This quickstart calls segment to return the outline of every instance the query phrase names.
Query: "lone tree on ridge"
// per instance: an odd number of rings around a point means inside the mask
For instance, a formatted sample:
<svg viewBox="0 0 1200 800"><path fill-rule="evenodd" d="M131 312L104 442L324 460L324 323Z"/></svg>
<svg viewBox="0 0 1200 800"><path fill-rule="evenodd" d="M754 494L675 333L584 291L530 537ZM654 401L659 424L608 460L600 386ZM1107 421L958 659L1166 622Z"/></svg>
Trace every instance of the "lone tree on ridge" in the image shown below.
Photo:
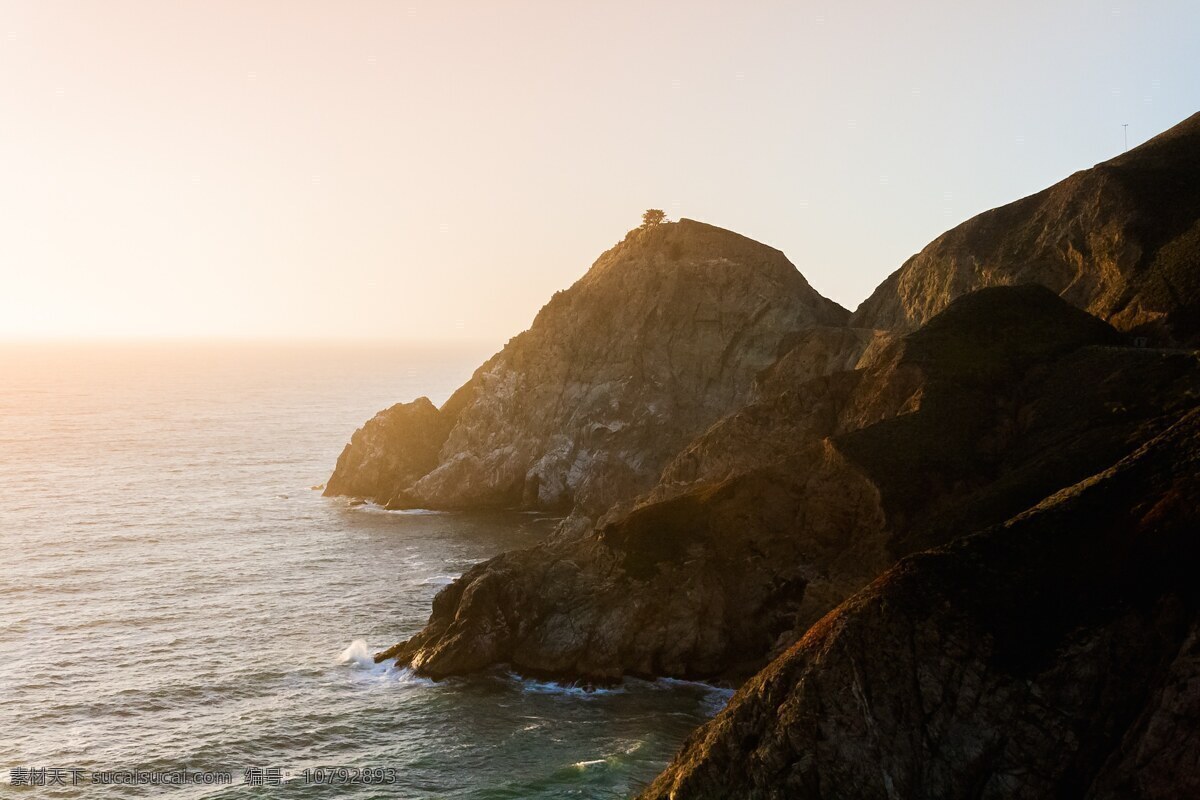
<svg viewBox="0 0 1200 800"><path fill-rule="evenodd" d="M642 220L642 228L649 228L660 224L666 220L666 216L664 211L660 209L648 209L643 213Z"/></svg>

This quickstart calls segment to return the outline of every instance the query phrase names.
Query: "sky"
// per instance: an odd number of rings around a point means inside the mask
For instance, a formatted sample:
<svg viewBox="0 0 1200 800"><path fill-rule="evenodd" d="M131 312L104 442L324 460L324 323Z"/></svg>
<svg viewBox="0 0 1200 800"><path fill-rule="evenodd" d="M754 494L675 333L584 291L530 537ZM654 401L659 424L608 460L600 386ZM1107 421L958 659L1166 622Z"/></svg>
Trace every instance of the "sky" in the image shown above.
<svg viewBox="0 0 1200 800"><path fill-rule="evenodd" d="M725 227L782 249L818 291L852 309L886 276L944 230L988 208L1025 196L1107 158L1135 145L1200 109L1200 3L1190 0L1015 2L608 2L304 1L0 0L0 339L178 338L502 342L525 328L552 293L571 284L652 207Z"/></svg>

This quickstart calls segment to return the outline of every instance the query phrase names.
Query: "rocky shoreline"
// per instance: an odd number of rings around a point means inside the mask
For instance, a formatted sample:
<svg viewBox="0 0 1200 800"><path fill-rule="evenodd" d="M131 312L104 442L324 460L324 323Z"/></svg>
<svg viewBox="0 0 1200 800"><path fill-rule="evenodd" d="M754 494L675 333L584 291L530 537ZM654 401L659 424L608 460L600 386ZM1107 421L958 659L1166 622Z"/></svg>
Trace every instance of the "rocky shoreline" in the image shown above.
<svg viewBox="0 0 1200 800"><path fill-rule="evenodd" d="M609 683L625 676L747 680L724 712L696 733L644 798L943 797L1171 797L1200 792L1200 663L1194 583L1200 491L1200 119L1198 114L1133 151L948 231L892 274L853 314L820 296L778 250L688 219L633 230L438 409L425 398L383 411L353 435L325 492L365 497L390 507L556 509L570 515L549 540L478 564L438 594L426 628L379 654L436 679L505 664L524 675Z"/></svg>
<svg viewBox="0 0 1200 800"><path fill-rule="evenodd" d="M1101 470L1136 447L1141 438L1165 427L1200 396L1200 373L1191 354L1164 355L1128 347L1119 333L1041 288L1031 286L983 290L964 297L918 331L894 342L872 368L804 381L794 389L750 406L714 426L680 457L688 467L667 466L663 483L583 535L562 535L528 550L510 552L475 567L436 597L430 622L420 634L377 656L411 664L419 673L441 678L504 663L523 673L605 682L623 676L729 679L761 666L779 648L902 556L1012 517L1037 500ZM1103 391L1083 404L1062 376L1103 375ZM1001 326L1010 334L1001 343L989 342L986 333ZM1148 381L1161 387L1152 403L1140 396Z"/></svg>

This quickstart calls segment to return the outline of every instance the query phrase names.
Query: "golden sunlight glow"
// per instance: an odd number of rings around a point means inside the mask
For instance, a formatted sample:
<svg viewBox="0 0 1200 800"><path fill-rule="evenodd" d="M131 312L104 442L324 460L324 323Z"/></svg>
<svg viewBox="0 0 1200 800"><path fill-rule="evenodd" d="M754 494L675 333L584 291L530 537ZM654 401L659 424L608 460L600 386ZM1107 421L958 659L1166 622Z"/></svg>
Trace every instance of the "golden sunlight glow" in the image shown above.
<svg viewBox="0 0 1200 800"><path fill-rule="evenodd" d="M1193 112L1198 88L1171 64L1188 48L1186 10L1120 17L1074 2L1035 11L940 2L920 16L899 5L874 2L850 15L826 4L624 3L613 4L438 2L116 2L6 2L0 23L0 338L196 336L503 340L527 325L545 297L571 283L650 206L727 227L783 249L820 292L852 307L905 258L954 222L1114 154L1126 122L1133 143ZM1066 92L1046 74L1095 90Z"/></svg>

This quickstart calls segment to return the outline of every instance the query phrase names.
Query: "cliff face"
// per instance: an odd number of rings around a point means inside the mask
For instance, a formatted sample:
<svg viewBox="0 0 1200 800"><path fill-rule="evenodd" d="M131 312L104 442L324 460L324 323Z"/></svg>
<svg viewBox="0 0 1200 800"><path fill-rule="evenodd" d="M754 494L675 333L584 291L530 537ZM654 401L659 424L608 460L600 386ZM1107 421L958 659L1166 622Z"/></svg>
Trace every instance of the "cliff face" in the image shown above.
<svg viewBox="0 0 1200 800"><path fill-rule="evenodd" d="M1056 494L1005 524L904 560L811 628L803 639L740 690L723 713L693 735L673 764L640 796L645 800L699 800L703 798L1012 798L1174 798L1200 795L1200 621L1195 567L1200 550L1200 412L1193 410L1117 464Z"/></svg>
<svg viewBox="0 0 1200 800"><path fill-rule="evenodd" d="M1180 344L1200 342L1200 119L1199 114L1143 146L1030 197L974 218L939 238L887 279L853 316L816 294L777 250L690 220L633 232L484 366L439 410L423 399L382 412L355 435L340 459L327 493L368 496L391 506L572 508L570 522L548 541L477 565L437 595L426 628L378 655L437 678L504 664L533 675L608 682L624 675L752 678L644 794L644 798L960 797L1168 797L1200 795L1200 619L1194 570L1200 550L1200 360ZM1173 348L1132 347L1136 335Z"/></svg>
<svg viewBox="0 0 1200 800"><path fill-rule="evenodd" d="M815 325L844 325L848 312L817 294L780 252L730 232L688 219L635 231L601 257L578 283L553 297L529 328L483 366L444 408L432 415L422 402L382 413L357 433L340 458L326 493L364 496L394 507L452 508L502 506L550 509L574 508L592 517L652 486L664 463L701 431L751 397L755 376L772 363L785 336ZM430 445L437 442L436 460L428 457ZM399 433L407 425L419 430Z"/></svg>
<svg viewBox="0 0 1200 800"><path fill-rule="evenodd" d="M987 286L1040 283L1074 304L1124 330L1136 331L1163 340L1196 342L1200 331L1200 277L1193 266L1200 260L1200 118L1200 113L1126 154L1076 174L1042 192L982 214L942 235L891 275L855 312L852 325L868 328L912 331L962 294Z"/></svg>
<svg viewBox="0 0 1200 800"><path fill-rule="evenodd" d="M435 678L506 662L528 673L607 681L625 674L701 677L745 674L805 631L808 625L907 553L943 543L962 533L998 523L1128 454L1200 396L1200 375L1193 355L1131 349L1111 327L1070 306L1042 287L988 289L962 298L917 331L859 357L864 367L811 378L805 370L772 369L760 375L760 391L770 386L772 394L732 414L707 430L667 466L660 482L631 509L607 515L589 536L557 539L480 564L438 595L427 628L377 657L396 658Z"/></svg>
<svg viewBox="0 0 1200 800"><path fill-rule="evenodd" d="M357 431L339 459L336 470L326 485L325 494L331 496L351 494L379 498L391 498L436 467L439 453L449 433L451 415L439 411L428 398L422 397L410 403L402 403L380 412L361 429Z"/></svg>

